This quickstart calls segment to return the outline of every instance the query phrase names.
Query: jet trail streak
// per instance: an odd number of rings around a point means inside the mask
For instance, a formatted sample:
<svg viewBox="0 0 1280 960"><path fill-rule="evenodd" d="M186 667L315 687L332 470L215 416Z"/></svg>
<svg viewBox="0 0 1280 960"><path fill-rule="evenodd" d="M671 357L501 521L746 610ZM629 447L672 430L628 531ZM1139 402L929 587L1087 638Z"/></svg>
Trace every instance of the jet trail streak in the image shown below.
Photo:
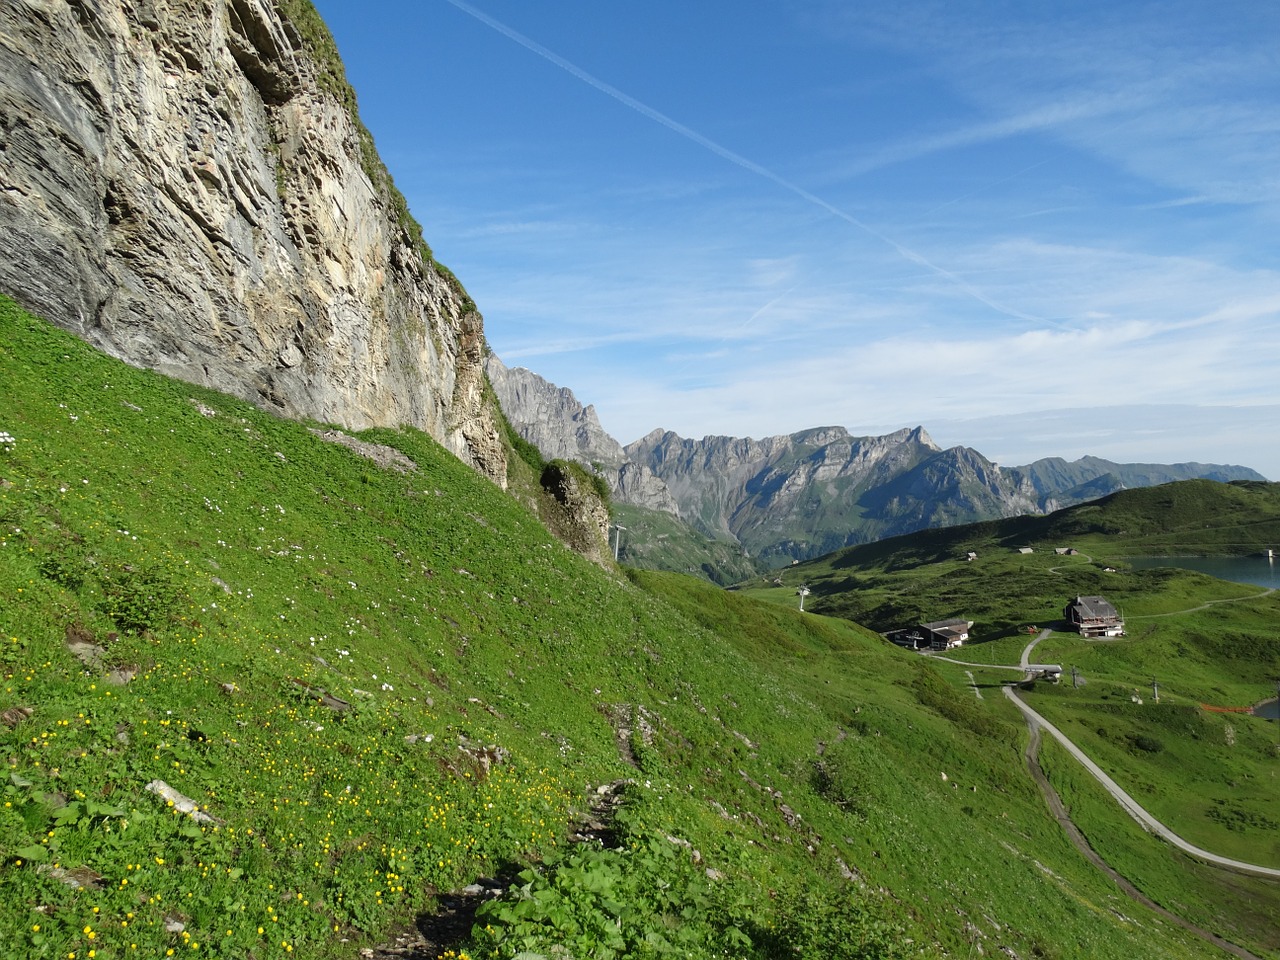
<svg viewBox="0 0 1280 960"><path fill-rule="evenodd" d="M888 246L904 259L944 279L973 299L1006 316L1026 321L1043 322L1045 318L1035 317L1005 306L991 299L957 275L850 214L755 162L732 151L596 77L545 47L461 0L445 0L450 4L496 31L622 104L726 160L777 185L785 190L873 237Z"/></svg>

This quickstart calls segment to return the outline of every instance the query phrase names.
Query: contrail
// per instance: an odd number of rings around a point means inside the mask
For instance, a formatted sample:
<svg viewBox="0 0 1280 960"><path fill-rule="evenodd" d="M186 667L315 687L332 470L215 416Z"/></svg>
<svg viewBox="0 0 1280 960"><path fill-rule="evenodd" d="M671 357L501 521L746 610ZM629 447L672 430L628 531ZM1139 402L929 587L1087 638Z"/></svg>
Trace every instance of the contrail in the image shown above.
<svg viewBox="0 0 1280 960"><path fill-rule="evenodd" d="M1026 321L1043 322L1043 318L1032 316L997 303L954 273L942 267L850 214L755 162L728 149L596 77L545 47L461 0L445 0L451 5L619 102L724 159L771 182L884 243L906 260L944 279L975 300L1004 315Z"/></svg>

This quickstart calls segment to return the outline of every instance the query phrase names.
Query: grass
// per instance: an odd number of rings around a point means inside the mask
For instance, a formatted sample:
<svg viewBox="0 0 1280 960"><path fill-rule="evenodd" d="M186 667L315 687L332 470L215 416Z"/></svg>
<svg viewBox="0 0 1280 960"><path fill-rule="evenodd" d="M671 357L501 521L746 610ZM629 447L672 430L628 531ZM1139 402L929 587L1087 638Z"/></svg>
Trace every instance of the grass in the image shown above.
<svg viewBox="0 0 1280 960"><path fill-rule="evenodd" d="M717 584L726 585L750 576L757 571L757 566L739 544L724 540L709 539L669 513L614 502L612 509L615 520L625 528L619 545L619 558L628 567L655 570L672 570L700 577Z"/></svg>
<svg viewBox="0 0 1280 960"><path fill-rule="evenodd" d="M1236 943L1246 943L1261 956L1274 955L1280 948L1280 912L1277 908L1274 882L1220 870L1187 857L1146 832L1134 820L1114 817L1114 802L1104 793L1101 786L1054 741L1043 741L1039 761L1092 847L1103 856L1106 861L1156 901L1164 904L1179 916ZM1117 909L1128 910L1127 904L1118 904Z"/></svg>
<svg viewBox="0 0 1280 960"><path fill-rule="evenodd" d="M439 895L485 875L513 877L510 891L455 953L495 957L562 946L579 955L650 956L676 946L693 956L834 957L942 956L1009 948L1024 957L1175 958L1205 955L1183 932L1154 928L1140 906L1116 914L1113 888L1066 843L1021 765L1022 725L1003 698L975 699L959 667L923 662L851 623L729 593L692 577L596 567L562 547L528 509L413 429L365 431L361 439L393 447L417 465L401 473L230 398L118 364L0 299L0 567L0 793L0 939L14 956L348 956L434 908ZM601 783L628 779L614 852L568 846L565 838ZM1174 863L1161 891L1176 900L1190 876ZM1237 681L1205 664L1204 682ZM208 821L183 812L187 797Z"/></svg>

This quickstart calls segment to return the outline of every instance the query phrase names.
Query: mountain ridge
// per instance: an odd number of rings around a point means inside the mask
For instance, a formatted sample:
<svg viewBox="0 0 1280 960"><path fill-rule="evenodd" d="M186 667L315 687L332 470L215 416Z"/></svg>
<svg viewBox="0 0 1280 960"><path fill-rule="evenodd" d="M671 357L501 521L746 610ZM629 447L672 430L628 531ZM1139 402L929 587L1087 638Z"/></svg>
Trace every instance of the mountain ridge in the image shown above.
<svg viewBox="0 0 1280 960"><path fill-rule="evenodd" d="M571 390L557 386L526 369L508 370L493 356L486 364L506 416L525 440L596 468L607 478L618 502L672 513L706 537L740 545L766 567L780 567L849 546L933 527L1052 511L1124 489L1184 479L1263 480L1263 476L1246 467L1217 464L1123 464L1088 455L1070 463L1061 457L1045 458L1024 466L1002 467L968 446L941 449L922 426L906 427L878 437L856 436L843 426L825 425L758 439L712 435L696 440L659 427L624 447L602 429L593 406L582 406Z"/></svg>

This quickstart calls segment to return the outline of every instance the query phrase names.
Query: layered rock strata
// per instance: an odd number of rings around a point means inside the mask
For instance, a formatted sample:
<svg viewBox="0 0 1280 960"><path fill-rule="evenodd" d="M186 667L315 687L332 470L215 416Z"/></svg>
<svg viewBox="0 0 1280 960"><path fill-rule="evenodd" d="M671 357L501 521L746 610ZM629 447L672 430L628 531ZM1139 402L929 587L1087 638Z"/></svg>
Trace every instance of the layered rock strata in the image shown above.
<svg viewBox="0 0 1280 960"><path fill-rule="evenodd" d="M505 483L505 456L491 403L485 399L482 319L456 279L433 262L358 118L331 39L307 0L8 0L0 6L0 288L30 309L125 361L228 392L290 417L310 418L351 428L410 423L498 482Z"/></svg>

